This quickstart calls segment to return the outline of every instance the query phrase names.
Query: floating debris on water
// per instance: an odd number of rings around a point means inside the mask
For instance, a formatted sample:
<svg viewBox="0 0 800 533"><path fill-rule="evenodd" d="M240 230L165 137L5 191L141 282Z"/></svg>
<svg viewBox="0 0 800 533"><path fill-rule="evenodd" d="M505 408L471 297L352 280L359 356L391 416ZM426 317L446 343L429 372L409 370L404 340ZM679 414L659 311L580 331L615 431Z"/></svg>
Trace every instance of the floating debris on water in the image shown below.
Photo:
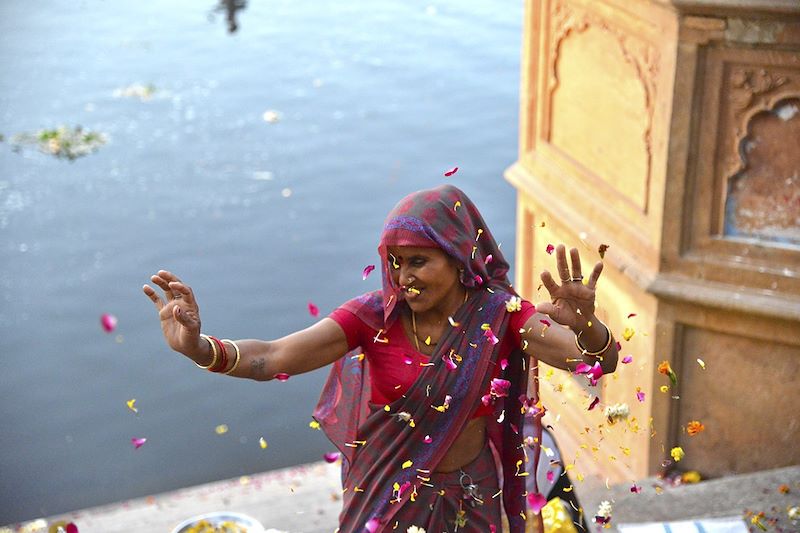
<svg viewBox="0 0 800 533"><path fill-rule="evenodd" d="M41 152L70 160L74 160L94 152L107 142L107 136L100 132L86 131L80 126L71 127L61 126L54 129L46 129L33 133L16 134L11 140L15 151L19 151L26 145L36 146Z"/></svg>
<svg viewBox="0 0 800 533"><path fill-rule="evenodd" d="M136 83L129 86L117 89L114 91L113 96L117 98L137 98L143 101L147 101L151 99L156 92L156 87L152 84L144 85Z"/></svg>

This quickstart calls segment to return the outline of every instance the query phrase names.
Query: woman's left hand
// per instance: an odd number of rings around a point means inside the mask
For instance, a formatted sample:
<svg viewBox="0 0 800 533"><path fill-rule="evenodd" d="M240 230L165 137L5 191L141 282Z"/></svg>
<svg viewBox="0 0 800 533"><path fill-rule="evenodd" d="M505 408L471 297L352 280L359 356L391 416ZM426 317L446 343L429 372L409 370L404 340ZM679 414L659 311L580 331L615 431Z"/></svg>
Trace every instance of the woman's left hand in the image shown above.
<svg viewBox="0 0 800 533"><path fill-rule="evenodd" d="M595 287L603 268L603 262L598 262L594 267L587 283L583 283L579 251L575 248L570 249L571 271L567 264L566 253L564 244L559 244L556 248L556 254L557 268L561 284L556 283L549 271L542 271L541 279L551 298L550 302L539 303L535 306L538 311L547 315L556 322L569 327L577 334L583 331L588 327L588 322L594 320L595 302Z"/></svg>

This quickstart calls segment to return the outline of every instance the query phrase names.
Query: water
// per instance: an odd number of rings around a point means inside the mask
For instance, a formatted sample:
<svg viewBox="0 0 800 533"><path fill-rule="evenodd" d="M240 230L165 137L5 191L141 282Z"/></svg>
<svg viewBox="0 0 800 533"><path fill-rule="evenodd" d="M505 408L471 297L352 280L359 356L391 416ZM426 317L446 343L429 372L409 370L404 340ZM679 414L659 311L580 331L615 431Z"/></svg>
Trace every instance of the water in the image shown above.
<svg viewBox="0 0 800 533"><path fill-rule="evenodd" d="M308 424L326 369L278 383L257 383L207 374L163 345L154 308L140 288L158 268L170 268L192 285L200 301L204 332L232 338L274 338L312 324L306 303L313 300L325 314L347 299L378 286L378 276L361 281L362 267L377 261L376 244L385 213L406 193L442 183L444 169L461 167L452 180L472 197L513 262L515 195L501 173L516 158L522 3L444 0L427 4L394 0L253 0L238 14L239 32L226 34L224 16L208 17L214 2L82 2L50 0L31 6L24 2L0 2L0 169L0 420L0 525L187 486L316 460L333 447ZM12 152L9 137L63 124L105 132L111 140L95 154L70 162L32 151ZM156 86L149 101L115 96L115 91L136 83ZM99 316L107 312L119 317L118 329L109 335L100 328ZM280 112L280 121L270 124L261 116L270 109ZM134 452L131 437L147 437L147 444ZM224 435L214 433L220 423L231 428ZM125 405L135 397L138 416ZM257 444L261 435L269 442L265 451Z"/></svg>

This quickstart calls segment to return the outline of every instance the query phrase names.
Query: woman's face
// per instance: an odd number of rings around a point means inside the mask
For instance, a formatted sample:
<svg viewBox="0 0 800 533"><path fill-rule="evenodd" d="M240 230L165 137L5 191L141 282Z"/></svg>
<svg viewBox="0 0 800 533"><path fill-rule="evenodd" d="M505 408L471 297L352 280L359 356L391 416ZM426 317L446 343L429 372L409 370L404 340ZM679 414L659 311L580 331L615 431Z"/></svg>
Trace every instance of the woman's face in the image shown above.
<svg viewBox="0 0 800 533"><path fill-rule="evenodd" d="M418 313L437 308L444 309L451 307L453 302L459 303L463 296L459 276L457 262L438 248L398 246L400 247L387 247L389 267L395 285L400 287L410 308Z"/></svg>

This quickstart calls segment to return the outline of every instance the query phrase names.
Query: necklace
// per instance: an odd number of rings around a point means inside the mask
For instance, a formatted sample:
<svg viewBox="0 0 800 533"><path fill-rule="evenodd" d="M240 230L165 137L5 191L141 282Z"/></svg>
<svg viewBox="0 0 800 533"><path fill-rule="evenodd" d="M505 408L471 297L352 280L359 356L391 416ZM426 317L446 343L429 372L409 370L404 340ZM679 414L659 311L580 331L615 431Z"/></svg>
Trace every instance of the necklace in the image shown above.
<svg viewBox="0 0 800 533"><path fill-rule="evenodd" d="M413 334L417 352L421 352L419 342L419 338L417 332L416 321L415 317L415 313L412 309L411 313L412 315L412 326ZM465 295L462 304L467 302L469 291L465 291ZM430 342L425 344L427 344L435 346L438 342Z"/></svg>

